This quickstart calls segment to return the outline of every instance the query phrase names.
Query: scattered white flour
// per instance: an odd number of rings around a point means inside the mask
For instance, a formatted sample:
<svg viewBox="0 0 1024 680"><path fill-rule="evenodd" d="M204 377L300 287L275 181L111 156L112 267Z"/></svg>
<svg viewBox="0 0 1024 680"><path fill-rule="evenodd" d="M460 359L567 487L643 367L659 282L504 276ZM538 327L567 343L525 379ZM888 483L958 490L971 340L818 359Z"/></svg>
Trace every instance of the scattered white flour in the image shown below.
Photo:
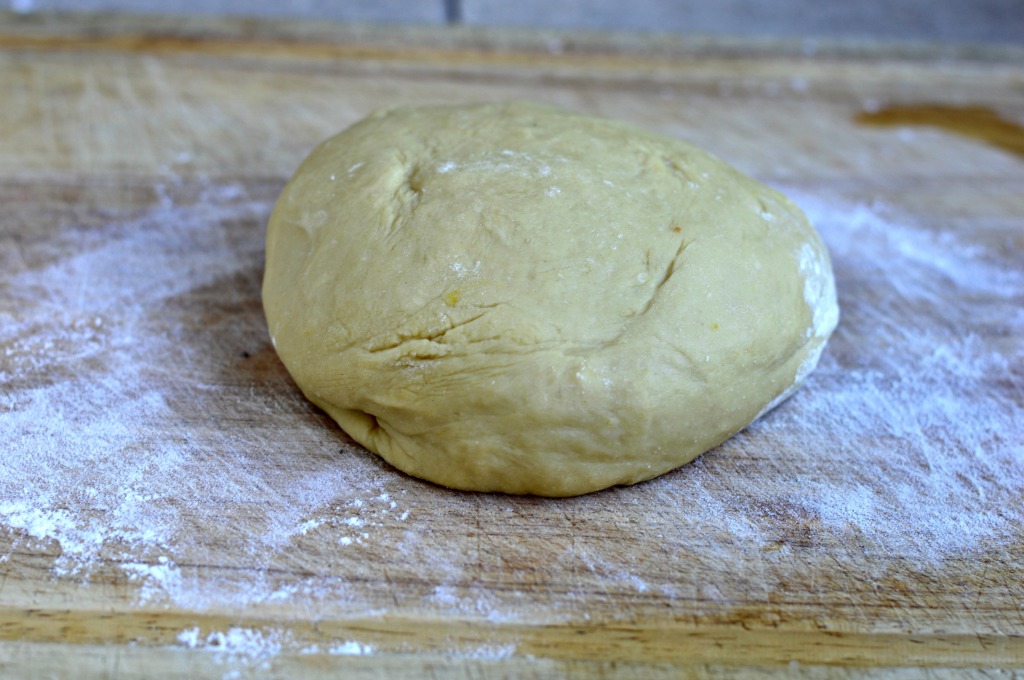
<svg viewBox="0 0 1024 680"><path fill-rule="evenodd" d="M188 648L195 648L200 645L201 637L201 633L199 627L195 627L184 630L176 637L179 644Z"/></svg>
<svg viewBox="0 0 1024 680"><path fill-rule="evenodd" d="M1024 338L1024 270L1001 262L980 246L963 243L954 234L905 225L889 217L885 206L844 205L788 191L824 235L836 269L842 312L841 328L811 389L795 397L793 407L781 410L753 426L754 435L797 431L803 443L829 458L849 457L852 474L842 480L804 477L788 501L805 509L836 535L855 535L871 540L879 551L936 560L1010 544L1024 515L1024 410L1019 394L996 387L1003 380L1021 382L1024 343L999 341L998 337ZM838 365L836 355L846 356L848 364ZM843 441L829 440L838 431Z"/></svg>
<svg viewBox="0 0 1024 680"><path fill-rule="evenodd" d="M371 645L361 644L355 641L345 641L341 643L333 646L328 649L328 654L339 655L359 655L372 654L375 648Z"/></svg>
<svg viewBox="0 0 1024 680"><path fill-rule="evenodd" d="M463 651L464 654L472 658L487 659L504 659L512 657L517 652L517 645L511 643L506 644L492 644L475 646Z"/></svg>
<svg viewBox="0 0 1024 680"><path fill-rule="evenodd" d="M144 603L163 598L168 590L180 587L181 575L178 567L165 556L159 556L156 564L123 562L119 565L129 576L133 580L140 581L142 585L138 595L139 602Z"/></svg>
<svg viewBox="0 0 1024 680"><path fill-rule="evenodd" d="M199 649L214 652L218 663L236 666L253 667L259 670L269 670L271 660L279 654L283 648L291 644L291 635L286 631L275 629L258 629L239 627L230 627L223 631L213 631L204 636L197 626L182 631L177 637L177 645L191 649Z"/></svg>
<svg viewBox="0 0 1024 680"><path fill-rule="evenodd" d="M44 264L0 273L0 458L0 565L40 555L57 581L82 584L99 577L124 583L140 607L226 612L273 622L283 608L334 621L388 614L541 623L586 620L596 603L630 618L674 611L727 617L730 609L780 593L815 593L840 562L854 579L869 583L894 572L912 585L950 560L991 560L1019 567L1009 556L1024 524L1024 412L1020 390L1024 360L1024 274L1007 256L889 215L885 208L790 194L805 208L832 250L842 309L840 328L806 387L753 427L688 467L647 484L564 500L457 494L408 479L351 445L301 397L274 362L258 301L264 227L274 187L255 199L237 186L182 199L183 187L170 187L150 212L23 245L26 260ZM350 640L316 646L295 638L283 618L276 627L187 628L177 636L179 646L214 651L230 662L262 668L281 651L339 654L381 653L376 646ZM460 652L502 659L517 647L484 643ZM270 368L251 378L244 362L258 359ZM477 271L476 263L452 265L456 276ZM539 590L547 592L545 609L534 605ZM220 422L209 414L227 412L238 418Z"/></svg>
<svg viewBox="0 0 1024 680"><path fill-rule="evenodd" d="M498 153L489 152L480 154L460 165L453 161L446 161L438 164L435 169L440 174L446 174L456 171L472 173L503 173L523 176L546 177L551 175L552 169L550 164L534 157L529 154L506 149ZM562 156L555 156L546 160L556 163L565 163L568 159ZM547 196L554 196L561 192L557 187L551 187L547 192Z"/></svg>

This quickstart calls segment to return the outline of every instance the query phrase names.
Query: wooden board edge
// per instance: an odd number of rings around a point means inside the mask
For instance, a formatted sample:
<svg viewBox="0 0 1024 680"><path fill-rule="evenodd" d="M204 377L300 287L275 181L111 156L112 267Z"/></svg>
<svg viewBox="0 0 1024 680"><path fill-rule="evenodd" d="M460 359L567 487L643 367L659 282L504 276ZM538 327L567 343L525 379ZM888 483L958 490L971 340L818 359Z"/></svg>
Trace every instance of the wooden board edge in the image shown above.
<svg viewBox="0 0 1024 680"><path fill-rule="evenodd" d="M330 649L341 645L382 655L430 653L470 658L493 652L503 656L569 660L601 659L621 663L740 666L837 665L847 667L1013 668L1024 665L1024 636L968 633L854 632L729 624L697 624L672 620L650 625L629 623L600 625L507 623L482 620L371 616L346 620L328 619L298 620L198 614L163 609L119 611L0 609L0 641L32 643L99 645L216 650L228 644L232 635L276 641L278 647L295 652Z"/></svg>

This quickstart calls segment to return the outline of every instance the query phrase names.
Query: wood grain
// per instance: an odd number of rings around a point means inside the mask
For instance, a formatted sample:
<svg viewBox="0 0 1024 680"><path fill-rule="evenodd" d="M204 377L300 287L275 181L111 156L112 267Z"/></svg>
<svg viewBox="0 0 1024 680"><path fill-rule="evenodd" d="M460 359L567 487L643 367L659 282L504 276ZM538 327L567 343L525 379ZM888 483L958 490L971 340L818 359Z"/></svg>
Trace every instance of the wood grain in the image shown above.
<svg viewBox="0 0 1024 680"><path fill-rule="evenodd" d="M1024 58L1012 49L951 51L847 46L804 55L799 45L468 31L368 29L224 21L24 19L0 17L0 439L6 468L0 474L0 674L9 677L277 677L611 677L869 676L962 677L1024 670L1024 449L1024 282L1024 161L998 144L1024 116ZM456 493L405 477L357 446L299 394L267 341L259 298L263 227L278 191L313 144L381 105L528 98L615 117L690 140L797 197L819 223L833 252L844 316L821 367L803 391L764 420L694 463L651 483L563 501ZM856 119L890 104L979 111L969 135L933 125L868 126Z"/></svg>

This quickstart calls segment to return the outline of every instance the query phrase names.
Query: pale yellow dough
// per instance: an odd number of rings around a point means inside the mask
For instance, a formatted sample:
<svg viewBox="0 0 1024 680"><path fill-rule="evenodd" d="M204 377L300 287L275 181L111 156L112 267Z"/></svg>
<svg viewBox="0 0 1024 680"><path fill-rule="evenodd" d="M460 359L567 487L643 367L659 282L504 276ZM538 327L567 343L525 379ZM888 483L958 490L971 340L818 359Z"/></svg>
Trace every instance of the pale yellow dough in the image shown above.
<svg viewBox="0 0 1024 680"><path fill-rule="evenodd" d="M392 109L376 113L320 145L296 172L274 209L268 228L264 304L275 348L300 388L353 438L406 473L457 489L566 496L647 480L683 464L737 432L791 392L810 373L839 318L827 250L802 213L788 199L689 144L619 123L527 103L500 105Z"/></svg>

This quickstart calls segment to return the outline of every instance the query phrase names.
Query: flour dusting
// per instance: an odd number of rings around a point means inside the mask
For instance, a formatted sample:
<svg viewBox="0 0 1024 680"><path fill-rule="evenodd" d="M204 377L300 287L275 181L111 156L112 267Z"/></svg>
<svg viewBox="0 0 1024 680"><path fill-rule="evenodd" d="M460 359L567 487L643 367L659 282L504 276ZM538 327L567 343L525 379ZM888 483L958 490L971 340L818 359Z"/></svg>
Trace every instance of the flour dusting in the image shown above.
<svg viewBox="0 0 1024 680"><path fill-rule="evenodd" d="M848 456L852 474L842 487L827 479L803 479L800 490L789 499L814 512L825 528L844 536L852 532L872 540L884 551L936 560L998 545L1011 546L1024 513L1024 408L1019 395L996 388L1004 379L1020 383L1024 357L1022 342L996 343L981 334L1024 338L1024 270L1001 265L983 248L963 242L961 236L905 225L888 217L886 206L841 205L791 193L823 234L837 268L844 325L810 394L798 396L794 405L755 425L754 433L798 432L798 442L836 457ZM842 432L844 441L828 441L835 432Z"/></svg>
<svg viewBox="0 0 1024 680"><path fill-rule="evenodd" d="M1003 255L953 233L913 223L886 208L789 192L808 213L832 252L843 318L817 369L801 392L740 435L687 467L647 484L564 500L454 493L407 478L355 446L297 392L270 348L259 301L263 230L276 186L260 193L232 185L216 188L158 187L153 208L23 245L25 265L0 274L8 298L0 307L0 569L38 556L59 585L115 583L138 608L234 613L276 624L182 628L172 644L217 655L227 663L263 670L281 652L346 655L381 653L381 644L347 637L309 641L289 629L289 617L339 621L388 615L541 624L585 620L598 604L627 618L677 611L728 619L731 609L776 595L816 597L840 562L857 582L876 584L889 577L927 584L927 574L954 560L1000 560L1007 565L1024 523L1023 401L1024 273ZM516 644L465 643L457 653L496 659L516 654Z"/></svg>
<svg viewBox="0 0 1024 680"><path fill-rule="evenodd" d="M283 647L291 642L290 635L285 631L274 629L258 629L239 627L230 627L225 630L214 630L204 636L197 626L184 630L176 636L178 645L186 648L207 650L216 654L215 658L218 663L254 667L261 671L269 669L271 660L281 652Z"/></svg>

